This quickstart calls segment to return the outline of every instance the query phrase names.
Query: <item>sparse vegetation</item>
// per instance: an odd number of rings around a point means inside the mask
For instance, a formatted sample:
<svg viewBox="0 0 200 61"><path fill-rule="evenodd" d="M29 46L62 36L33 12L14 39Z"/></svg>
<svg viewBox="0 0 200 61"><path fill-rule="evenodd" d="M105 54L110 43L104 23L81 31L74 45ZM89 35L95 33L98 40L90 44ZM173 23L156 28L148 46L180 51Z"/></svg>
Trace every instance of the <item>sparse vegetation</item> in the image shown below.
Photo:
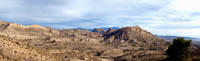
<svg viewBox="0 0 200 61"><path fill-rule="evenodd" d="M191 51L190 53L191 41L193 40L186 40L183 38L178 38L173 40L173 44L169 46L168 50L166 52L168 56L166 60L167 61L191 61Z"/></svg>
<svg viewBox="0 0 200 61"><path fill-rule="evenodd" d="M143 29L136 26L137 27L127 27L121 28L117 30L107 31L108 32L103 34L99 33L91 32L84 30L76 30L72 29L62 30L55 30L55 29L39 27L40 28L30 26L26 26L20 25L20 27L16 26L18 24L13 24L15 25L11 25L7 28L2 31L0 30L0 61L2 61L1 59L5 59L8 61L124 61L158 61L162 61L168 56L164 54L164 53L169 44L169 43L165 42L165 41L158 38L149 32L144 30ZM168 52L166 53L170 56L167 58L171 61L175 61L171 59L177 58L175 60L179 61L183 60L188 61L190 58L190 53L189 49L191 41L189 39L189 41L179 38L181 39L175 39L174 44L170 46ZM195 55L196 56L198 61L199 54ZM53 30L55 32L49 32L49 30ZM12 23L7 23L10 24Z"/></svg>

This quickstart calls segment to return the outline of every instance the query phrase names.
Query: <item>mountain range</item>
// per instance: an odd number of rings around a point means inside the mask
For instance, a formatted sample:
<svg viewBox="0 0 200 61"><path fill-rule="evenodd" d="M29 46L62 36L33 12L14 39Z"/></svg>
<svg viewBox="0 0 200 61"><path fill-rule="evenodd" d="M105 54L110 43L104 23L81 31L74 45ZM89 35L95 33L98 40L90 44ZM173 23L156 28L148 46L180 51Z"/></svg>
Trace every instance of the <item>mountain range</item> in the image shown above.
<svg viewBox="0 0 200 61"><path fill-rule="evenodd" d="M104 32L108 30L109 30L109 28L116 30L120 29L120 27L99 27L101 28L96 28L92 29L94 28L89 29L83 28L77 28L75 29L86 30L93 32L99 32L94 30L100 30L101 33L103 31ZM179 37L181 37L183 36L167 36L159 35L155 35L158 37L162 39L169 40L167 41L171 40L171 42L174 38L175 39ZM198 38L188 37L182 37L184 38L188 40L198 41L197 42L199 41L200 43L200 39Z"/></svg>
<svg viewBox="0 0 200 61"><path fill-rule="evenodd" d="M168 47L170 43L169 43L164 40L159 38L146 30L145 30L138 26L134 26L118 28L109 28L97 29L97 28L91 31L90 31L83 29L67 29L59 30L48 27L44 27L39 25L30 25L26 26L14 23L7 22L3 21L0 21L0 61L139 61L158 61L162 60L166 58L165 51Z"/></svg>

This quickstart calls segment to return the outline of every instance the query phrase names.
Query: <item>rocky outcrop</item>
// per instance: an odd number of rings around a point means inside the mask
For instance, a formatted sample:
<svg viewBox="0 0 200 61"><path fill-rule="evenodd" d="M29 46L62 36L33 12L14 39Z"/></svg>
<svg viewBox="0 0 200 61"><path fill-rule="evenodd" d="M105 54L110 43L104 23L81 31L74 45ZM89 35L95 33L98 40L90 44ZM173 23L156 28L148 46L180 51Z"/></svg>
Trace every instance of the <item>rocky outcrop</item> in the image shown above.
<svg viewBox="0 0 200 61"><path fill-rule="evenodd" d="M110 33L116 31L114 29L110 28L106 31L106 33Z"/></svg>
<svg viewBox="0 0 200 61"><path fill-rule="evenodd" d="M96 28L92 31L95 32L102 34L106 32L105 31L104 29Z"/></svg>

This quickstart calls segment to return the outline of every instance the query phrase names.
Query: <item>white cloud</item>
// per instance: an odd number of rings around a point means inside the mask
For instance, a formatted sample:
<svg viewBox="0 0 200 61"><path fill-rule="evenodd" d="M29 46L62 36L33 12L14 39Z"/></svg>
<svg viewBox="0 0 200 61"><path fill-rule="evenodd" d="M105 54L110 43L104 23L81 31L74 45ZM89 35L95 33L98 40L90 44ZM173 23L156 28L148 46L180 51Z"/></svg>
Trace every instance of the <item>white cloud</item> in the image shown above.
<svg viewBox="0 0 200 61"><path fill-rule="evenodd" d="M135 25L139 25L155 34L171 35L190 36L199 37L200 20L199 16L200 14L199 1L197 0L0 0L1 4L0 5L0 19L3 19L23 24L39 24L49 26L56 28L68 28L85 27L89 28L98 27L106 27L106 26L110 27L114 26L121 27ZM198 13L199 11L199 15L193 15L193 13ZM189 28L189 30L186 29Z"/></svg>
<svg viewBox="0 0 200 61"><path fill-rule="evenodd" d="M4 8L2 9L7 8L13 8L21 6L20 5L21 2L22 4L21 0L0 0L1 1L0 8L0 9Z"/></svg>
<svg viewBox="0 0 200 61"><path fill-rule="evenodd" d="M198 28L189 29L185 28L186 29L148 29L152 32L154 32L154 34L161 35L173 35L171 36L175 35L178 36L191 37L199 38L200 36L200 31L199 33L200 29Z"/></svg>
<svg viewBox="0 0 200 61"><path fill-rule="evenodd" d="M186 12L200 12L200 7L198 6L200 6L199 2L200 2L199 0L174 0L169 7L176 10Z"/></svg>

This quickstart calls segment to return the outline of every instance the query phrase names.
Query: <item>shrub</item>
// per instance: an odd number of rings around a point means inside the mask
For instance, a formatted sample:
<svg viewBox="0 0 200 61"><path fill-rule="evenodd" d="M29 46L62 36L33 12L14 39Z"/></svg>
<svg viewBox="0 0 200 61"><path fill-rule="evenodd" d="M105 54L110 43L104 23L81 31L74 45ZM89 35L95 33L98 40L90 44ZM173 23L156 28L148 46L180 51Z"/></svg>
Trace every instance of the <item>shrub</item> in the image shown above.
<svg viewBox="0 0 200 61"><path fill-rule="evenodd" d="M167 52L166 50L166 54L169 56L166 58L166 61L191 61L191 51L190 53L191 41L193 40L186 40L183 38L178 38L173 40L173 44L169 46Z"/></svg>

